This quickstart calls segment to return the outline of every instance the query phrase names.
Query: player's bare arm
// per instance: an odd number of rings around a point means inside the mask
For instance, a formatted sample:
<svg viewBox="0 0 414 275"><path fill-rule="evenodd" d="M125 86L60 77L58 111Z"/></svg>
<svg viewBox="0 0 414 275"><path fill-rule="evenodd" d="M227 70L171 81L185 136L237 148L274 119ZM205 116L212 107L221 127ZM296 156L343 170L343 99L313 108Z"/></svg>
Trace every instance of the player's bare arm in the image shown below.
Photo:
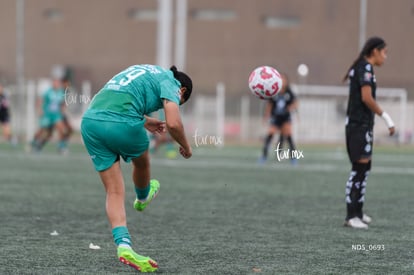
<svg viewBox="0 0 414 275"><path fill-rule="evenodd" d="M362 100L367 107L376 114L382 117L385 121L389 129L389 133L391 137L395 132L395 129L394 124L388 114L382 110L375 100L372 96L371 86L366 85L361 88L361 96Z"/></svg>
<svg viewBox="0 0 414 275"><path fill-rule="evenodd" d="M381 115L383 111L372 96L372 91L370 86L368 85L366 85L362 87L361 92L361 96L362 100L367 107L373 112L378 115L381 116Z"/></svg>
<svg viewBox="0 0 414 275"><path fill-rule="evenodd" d="M179 106L175 103L164 99L164 108L166 120L166 126L168 131L173 138L180 146L180 153L186 158L190 158L192 155L192 150L190 145L186 137L179 110Z"/></svg>
<svg viewBox="0 0 414 275"><path fill-rule="evenodd" d="M166 124L165 122L158 119L147 116L145 116L146 121L144 125L145 128L150 132L156 134L160 134L165 132L166 130Z"/></svg>

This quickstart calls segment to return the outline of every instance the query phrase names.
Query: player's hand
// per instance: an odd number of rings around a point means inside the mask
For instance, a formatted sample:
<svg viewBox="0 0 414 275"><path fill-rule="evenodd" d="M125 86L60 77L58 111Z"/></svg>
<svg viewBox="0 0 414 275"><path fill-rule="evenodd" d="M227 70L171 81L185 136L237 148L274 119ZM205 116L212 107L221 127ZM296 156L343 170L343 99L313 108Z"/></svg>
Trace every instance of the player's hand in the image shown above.
<svg viewBox="0 0 414 275"><path fill-rule="evenodd" d="M148 131L154 134L160 134L165 132L166 130L166 124L165 122L154 118L148 117L147 116L144 126Z"/></svg>
<svg viewBox="0 0 414 275"><path fill-rule="evenodd" d="M383 111L381 115L381 116L384 120L387 125L389 130L389 134L390 136L394 135L395 131L395 125L389 114L384 111Z"/></svg>
<svg viewBox="0 0 414 275"><path fill-rule="evenodd" d="M395 134L395 127L391 127L390 129L389 127L389 135L392 136Z"/></svg>
<svg viewBox="0 0 414 275"><path fill-rule="evenodd" d="M192 150L190 146L188 150L187 150L180 146L179 151L182 156L187 159L191 157L192 155Z"/></svg>

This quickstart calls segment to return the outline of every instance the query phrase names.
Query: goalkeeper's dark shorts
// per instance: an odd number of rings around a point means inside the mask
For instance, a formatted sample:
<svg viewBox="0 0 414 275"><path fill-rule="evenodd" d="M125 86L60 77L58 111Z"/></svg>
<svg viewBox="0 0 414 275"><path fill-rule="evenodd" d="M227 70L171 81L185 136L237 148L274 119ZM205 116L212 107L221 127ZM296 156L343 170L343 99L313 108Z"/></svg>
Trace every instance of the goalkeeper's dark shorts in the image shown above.
<svg viewBox="0 0 414 275"><path fill-rule="evenodd" d="M277 127L277 128L281 128L285 123L291 122L291 118L290 114L285 114L281 115L275 115L271 117L271 125L273 125Z"/></svg>
<svg viewBox="0 0 414 275"><path fill-rule="evenodd" d="M5 124L3 123L8 123L10 120L9 113L8 109L0 109L0 123Z"/></svg>

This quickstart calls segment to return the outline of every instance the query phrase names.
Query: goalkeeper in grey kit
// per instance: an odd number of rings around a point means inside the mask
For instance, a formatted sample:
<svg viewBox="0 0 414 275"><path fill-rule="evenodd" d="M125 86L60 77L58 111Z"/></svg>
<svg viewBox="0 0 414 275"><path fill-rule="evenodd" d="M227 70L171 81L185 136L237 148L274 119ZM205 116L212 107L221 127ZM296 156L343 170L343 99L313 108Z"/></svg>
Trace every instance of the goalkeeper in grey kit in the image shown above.
<svg viewBox="0 0 414 275"><path fill-rule="evenodd" d="M389 115L383 111L376 101L376 80L373 67L382 65L387 57L387 49L385 41L381 38L377 37L373 37L367 40L360 54L350 68L343 81L349 80L349 97L347 110L346 133L346 145L349 158L352 165L352 169L348 180L346 184L346 204L347 214L344 225L353 228L358 228L367 229L369 223L373 220L368 215L364 214L362 209L365 199L367 180L371 167L371 161L373 145L373 136L374 116L376 114L383 118L389 130L389 134L393 135L395 131L394 123Z"/></svg>

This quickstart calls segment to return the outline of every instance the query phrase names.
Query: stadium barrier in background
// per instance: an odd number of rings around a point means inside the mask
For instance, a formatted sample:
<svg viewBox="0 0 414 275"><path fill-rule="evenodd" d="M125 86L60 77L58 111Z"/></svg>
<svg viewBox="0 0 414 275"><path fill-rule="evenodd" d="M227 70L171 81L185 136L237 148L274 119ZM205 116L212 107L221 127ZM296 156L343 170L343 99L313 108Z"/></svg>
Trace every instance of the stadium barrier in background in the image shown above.
<svg viewBox="0 0 414 275"><path fill-rule="evenodd" d="M297 136L297 140L303 142L312 141L332 142L334 143L343 141L345 136L345 131L344 127L346 116L347 105L349 89L348 86L328 86L306 85L292 85L293 90L295 91L299 99L299 113L298 120L294 125L295 135ZM414 104L407 101L407 90L398 88L378 88L376 94L376 98L381 107L390 114L396 125L397 135L394 137L388 137L388 130L381 118L376 116L375 120L374 133L376 142L384 143L389 142L396 142L401 144L413 142L412 135L414 127L414 123L407 118L413 117L414 111Z"/></svg>
<svg viewBox="0 0 414 275"><path fill-rule="evenodd" d="M205 134L224 135L225 140L243 143L261 141L267 131L268 123L263 120L263 113L266 102L248 94L241 95L226 95L224 85L220 83L215 94L196 95L193 99L192 111L186 112L186 123L191 132L196 130ZM297 85L293 84L292 89L298 98L299 104L298 111L292 114L292 121L295 140L299 143L322 143L343 144L345 137L345 125L348 91L348 86L333 86ZM374 129L376 142L383 143L414 144L414 121L409 118L414 118L414 102L407 102L407 90L398 88L377 88L377 99L382 108L390 114L396 124L397 134L393 137L388 137L388 131L381 118L377 116Z"/></svg>
<svg viewBox="0 0 414 275"><path fill-rule="evenodd" d="M39 126L38 119L39 119L36 106L37 101L44 91L50 87L52 83L52 80L48 78L42 78L35 81L34 80L30 80L25 83L24 92L22 93L17 92L16 86L8 86L5 88L6 94L10 99L11 125L13 133L20 143L24 143L28 144L33 138L35 132ZM80 128L80 123L82 115L89 105L91 98L91 83L88 81L83 81L80 91L73 87L71 87L65 91L65 103L67 115L74 129L78 131ZM24 102L24 104L19 104L19 102Z"/></svg>
<svg viewBox="0 0 414 275"><path fill-rule="evenodd" d="M263 121L263 113L266 102L255 97L247 92L243 94L226 94L225 83L218 83L215 93L196 93L188 103L182 106L183 112L183 120L186 126L187 135L192 138L196 135L214 137L221 140L220 147L226 143L256 143L261 142L267 130L268 124ZM344 128L348 90L347 86L331 86L297 85L293 84L292 88L299 101L298 112L292 114L292 120L295 140L299 143L322 143L342 144L344 140ZM377 93L377 99L382 108L390 114L396 125L397 133L396 137L389 137L386 127L380 118L376 116L375 133L375 142L382 143L414 144L414 102L407 101L407 90L397 88L378 88ZM38 116L36 112L36 100L51 83L51 79L39 79L35 81L31 80L26 83L24 94L18 94L14 86L7 86L5 90L10 99L11 107L11 124L13 132L21 142L29 142L33 137L35 131L38 127ZM93 95L90 81L84 81L79 90L72 87L65 93L65 100L68 116L75 130L79 130L82 113L86 110ZM74 141L81 140L74 137ZM24 103L19 106L19 101Z"/></svg>

